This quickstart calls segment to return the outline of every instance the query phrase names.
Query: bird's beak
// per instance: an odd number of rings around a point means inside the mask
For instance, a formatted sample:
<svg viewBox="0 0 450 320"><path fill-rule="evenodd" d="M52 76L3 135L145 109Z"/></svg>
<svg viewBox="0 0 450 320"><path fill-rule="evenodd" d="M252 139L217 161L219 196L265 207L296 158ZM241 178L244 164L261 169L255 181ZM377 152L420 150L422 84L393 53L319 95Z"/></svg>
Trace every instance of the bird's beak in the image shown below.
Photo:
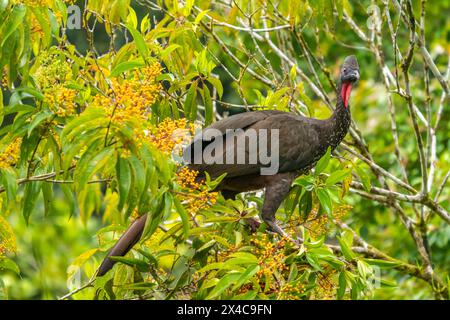
<svg viewBox="0 0 450 320"><path fill-rule="evenodd" d="M356 70L353 71L347 75L347 79L350 81L355 82L360 79L359 78L360 76L358 71Z"/></svg>

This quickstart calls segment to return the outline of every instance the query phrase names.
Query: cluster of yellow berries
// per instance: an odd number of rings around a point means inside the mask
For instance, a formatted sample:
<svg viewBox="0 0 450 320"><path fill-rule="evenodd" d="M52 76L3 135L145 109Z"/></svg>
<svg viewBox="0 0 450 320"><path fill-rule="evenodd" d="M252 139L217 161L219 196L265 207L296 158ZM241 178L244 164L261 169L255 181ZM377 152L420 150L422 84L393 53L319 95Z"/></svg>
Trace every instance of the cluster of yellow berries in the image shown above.
<svg viewBox="0 0 450 320"><path fill-rule="evenodd" d="M299 300L301 295L305 293L306 289L305 285L300 283L295 284L287 282L283 285L279 291L278 299L283 300Z"/></svg>
<svg viewBox="0 0 450 320"><path fill-rule="evenodd" d="M301 223L310 231L311 236L316 237L323 235L329 232L332 226L332 222L329 217L325 214L319 215L318 210L318 206L312 209L307 220ZM349 205L342 205L334 208L332 214L334 218L339 221L349 212L352 207Z"/></svg>
<svg viewBox="0 0 450 320"><path fill-rule="evenodd" d="M160 241L165 234L162 230L158 228L152 235L149 239L144 242L145 247L147 247L153 249L159 248L160 244Z"/></svg>
<svg viewBox="0 0 450 320"><path fill-rule="evenodd" d="M155 146L161 151L165 153L170 153L174 151L175 147L180 145L186 141L190 141L194 133L195 129L193 124L188 125L186 119L184 118L177 120L167 118L162 121L155 129L153 133L150 137L150 142ZM178 151L181 152L181 149Z"/></svg>
<svg viewBox="0 0 450 320"><path fill-rule="evenodd" d="M353 206L345 204L338 207L335 207L333 210L333 216L335 220L340 221L349 213Z"/></svg>
<svg viewBox="0 0 450 320"><path fill-rule="evenodd" d="M192 170L186 167L182 167L177 174L177 182L182 188L199 189L202 185L197 179L199 172L195 170Z"/></svg>
<svg viewBox="0 0 450 320"><path fill-rule="evenodd" d="M266 293L276 294L278 299L289 300L293 300L300 299L302 295L306 292L306 286L298 281L294 283L284 282L277 278L275 282L271 280L276 272L281 275L287 275L287 271L289 270L289 266L285 264L286 256L284 251L289 239L284 237L275 244L270 240L266 234L263 234L260 239L256 236L251 240L254 246L253 253L258 257L260 269L256 274L258 281L262 283L261 287L266 287L267 283L263 283L269 281L269 285Z"/></svg>
<svg viewBox="0 0 450 320"><path fill-rule="evenodd" d="M150 108L157 100L159 96L158 94L161 89L160 83L156 82L156 77L162 72L162 68L159 63L155 63L150 66L143 68L139 71L136 71L133 78L121 80L117 79L113 79L110 87L105 95L98 95L94 97L93 105L103 108L113 123L119 126L123 126L133 120L136 124L147 120L150 113Z"/></svg>
<svg viewBox="0 0 450 320"><path fill-rule="evenodd" d="M60 117L65 117L73 115L76 113L76 106L75 99L77 94L75 90L67 88L62 85L58 85L53 88L46 90L44 94L45 98L45 102L49 104L50 109L57 115Z"/></svg>
<svg viewBox="0 0 450 320"><path fill-rule="evenodd" d="M4 217L0 215L0 256L2 256L9 252L10 253L17 252L16 238L11 227Z"/></svg>
<svg viewBox="0 0 450 320"><path fill-rule="evenodd" d="M336 283L333 278L336 272L336 271L332 269L327 272L319 273L316 282L317 286L315 288L313 293L314 299L321 300L330 300L335 299L336 295Z"/></svg>
<svg viewBox="0 0 450 320"><path fill-rule="evenodd" d="M37 84L44 94L44 100L55 114L61 117L67 117L75 114L76 110L76 106L75 99L77 94L75 89L66 88L66 83L72 79L72 71L70 63L63 58L57 53L43 52L38 58L36 64L38 66L33 76Z"/></svg>
<svg viewBox="0 0 450 320"><path fill-rule="evenodd" d="M281 272L288 269L288 267L285 263L285 258L284 249L285 245L288 240L285 238L283 238L275 244L271 242L268 238L266 234L263 234L261 240L255 237L251 240L255 246L253 251L255 255L259 258L259 263L260 269L256 274L258 278L269 277L273 276L276 271Z"/></svg>
<svg viewBox="0 0 450 320"><path fill-rule="evenodd" d="M5 149L4 151L0 153L0 168L8 168L14 165L18 161L20 154L20 149L22 141L22 139L21 138L17 138L11 142Z"/></svg>
<svg viewBox="0 0 450 320"><path fill-rule="evenodd" d="M200 192L200 193L193 196L187 197L188 198L189 198L187 206L187 210L192 214L199 212L200 210L204 210L215 204L217 201L218 193L216 192L209 192L209 191L205 189L201 191Z"/></svg>
<svg viewBox="0 0 450 320"><path fill-rule="evenodd" d="M194 214L201 210L204 210L215 204L217 202L218 192L210 192L207 188L201 181L197 179L198 175L198 172L185 167L178 172L176 180L178 185L185 189L189 189L189 193L179 195L181 200L186 203L185 208L192 214Z"/></svg>
<svg viewBox="0 0 450 320"><path fill-rule="evenodd" d="M251 283L247 283L249 284L246 284L240 287L237 292L238 295L244 294L253 289L253 284Z"/></svg>
<svg viewBox="0 0 450 320"><path fill-rule="evenodd" d="M45 51L40 54L37 59L35 63L38 67L32 75L40 89L45 90L53 87L57 85L63 84L72 79L72 71L71 66L68 61L61 57L61 53L57 52L51 52Z"/></svg>
<svg viewBox="0 0 450 320"><path fill-rule="evenodd" d="M224 261L232 254L236 252L239 248L239 247L235 245L231 245L225 250L223 250L217 251L217 256L219 261L223 262Z"/></svg>
<svg viewBox="0 0 450 320"><path fill-rule="evenodd" d="M329 220L328 216L325 214L319 214L318 211L318 207L314 207L316 208L313 208L309 215L309 216L306 221L303 221L303 224L306 229L308 229L312 237L317 237L327 233L330 229Z"/></svg>
<svg viewBox="0 0 450 320"><path fill-rule="evenodd" d="M7 88L8 86L8 72L6 68L5 67L2 71L2 76L1 81L2 87Z"/></svg>

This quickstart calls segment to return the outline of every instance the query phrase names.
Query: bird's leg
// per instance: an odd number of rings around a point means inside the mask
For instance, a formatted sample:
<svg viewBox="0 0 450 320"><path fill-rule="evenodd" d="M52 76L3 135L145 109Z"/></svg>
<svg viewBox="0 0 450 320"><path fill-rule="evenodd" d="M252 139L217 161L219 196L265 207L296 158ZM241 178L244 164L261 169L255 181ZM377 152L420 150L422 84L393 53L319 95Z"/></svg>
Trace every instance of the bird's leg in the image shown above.
<svg viewBox="0 0 450 320"><path fill-rule="evenodd" d="M276 212L282 202L289 192L292 181L294 180L296 175L289 173L279 174L270 178L271 180L267 186L266 185L265 197L262 209L261 214L263 220L269 227L273 231L281 235L282 236L292 240L290 235L285 232L278 224L275 218ZM293 241L297 243L294 239Z"/></svg>

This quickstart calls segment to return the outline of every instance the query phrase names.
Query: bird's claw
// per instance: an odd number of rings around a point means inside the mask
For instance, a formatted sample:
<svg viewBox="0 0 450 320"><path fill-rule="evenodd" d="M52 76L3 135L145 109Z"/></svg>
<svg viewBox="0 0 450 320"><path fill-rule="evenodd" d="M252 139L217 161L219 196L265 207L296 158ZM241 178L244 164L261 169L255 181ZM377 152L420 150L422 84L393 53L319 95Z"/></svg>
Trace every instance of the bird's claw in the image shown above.
<svg viewBox="0 0 450 320"><path fill-rule="evenodd" d="M271 231L278 234L282 237L288 240L294 244L294 245L299 246L303 243L303 239L299 238L295 239L289 234L281 227L274 221L266 221L266 223L268 226L270 231Z"/></svg>

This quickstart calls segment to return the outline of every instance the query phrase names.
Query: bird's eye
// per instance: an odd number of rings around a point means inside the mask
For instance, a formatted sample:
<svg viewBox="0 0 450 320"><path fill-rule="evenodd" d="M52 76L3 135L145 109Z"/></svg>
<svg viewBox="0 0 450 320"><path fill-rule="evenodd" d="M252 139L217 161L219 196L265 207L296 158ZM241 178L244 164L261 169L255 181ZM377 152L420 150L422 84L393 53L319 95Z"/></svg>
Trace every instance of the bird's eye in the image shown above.
<svg viewBox="0 0 450 320"><path fill-rule="evenodd" d="M342 71L343 72L345 73L346 72L346 68L343 68Z"/></svg>

